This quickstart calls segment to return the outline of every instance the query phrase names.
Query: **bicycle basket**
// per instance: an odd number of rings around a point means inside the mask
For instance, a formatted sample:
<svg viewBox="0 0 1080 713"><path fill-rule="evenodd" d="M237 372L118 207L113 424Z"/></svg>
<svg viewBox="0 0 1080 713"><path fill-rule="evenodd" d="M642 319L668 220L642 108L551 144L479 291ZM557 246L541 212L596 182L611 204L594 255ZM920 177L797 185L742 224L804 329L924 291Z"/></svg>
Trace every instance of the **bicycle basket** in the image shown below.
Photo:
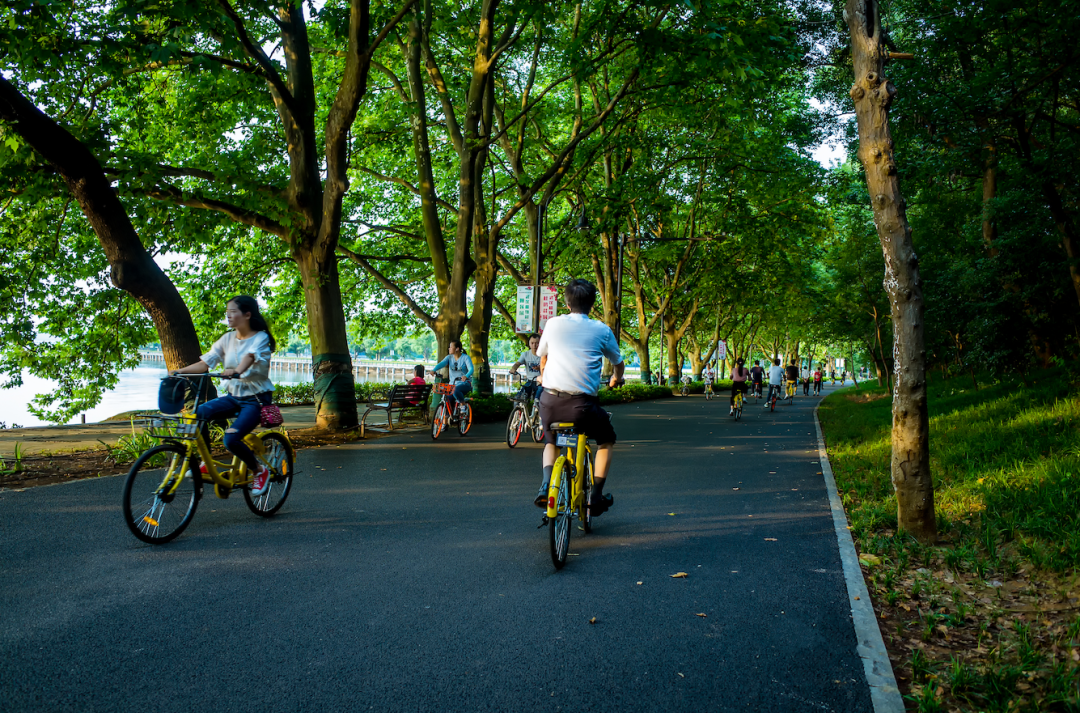
<svg viewBox="0 0 1080 713"><path fill-rule="evenodd" d="M436 383L433 389L435 393L446 395L453 392L454 385L449 383Z"/></svg>
<svg viewBox="0 0 1080 713"><path fill-rule="evenodd" d="M155 438L164 439L172 439L191 440L195 439L198 429L198 424L189 417L152 414L144 414L142 420L147 432Z"/></svg>
<svg viewBox="0 0 1080 713"><path fill-rule="evenodd" d="M162 414L178 414L184 409L189 381L178 377L167 377L162 379L159 387L158 408Z"/></svg>

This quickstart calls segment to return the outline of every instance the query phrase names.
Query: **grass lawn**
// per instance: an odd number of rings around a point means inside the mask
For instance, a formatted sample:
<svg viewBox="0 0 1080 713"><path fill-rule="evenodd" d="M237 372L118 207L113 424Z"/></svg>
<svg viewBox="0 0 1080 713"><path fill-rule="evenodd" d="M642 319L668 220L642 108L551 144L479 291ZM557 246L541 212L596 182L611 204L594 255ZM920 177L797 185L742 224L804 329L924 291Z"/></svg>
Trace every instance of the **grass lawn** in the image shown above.
<svg viewBox="0 0 1080 713"><path fill-rule="evenodd" d="M828 396L819 411L830 458L897 677L910 709L925 711L1080 711L1080 378L1063 368L1029 374L1026 380L987 381L976 387L969 377L932 378L929 391L931 460L941 543L927 548L897 530L896 500L889 477L891 402L886 389L865 384Z"/></svg>

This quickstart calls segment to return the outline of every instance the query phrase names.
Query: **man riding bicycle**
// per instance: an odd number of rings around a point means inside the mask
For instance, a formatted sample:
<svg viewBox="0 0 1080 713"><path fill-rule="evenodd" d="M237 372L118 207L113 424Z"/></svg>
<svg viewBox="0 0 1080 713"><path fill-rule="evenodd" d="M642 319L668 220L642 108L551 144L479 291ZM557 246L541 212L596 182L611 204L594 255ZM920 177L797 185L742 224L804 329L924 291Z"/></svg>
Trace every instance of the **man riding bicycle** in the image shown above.
<svg viewBox="0 0 1080 713"><path fill-rule="evenodd" d="M755 360L754 365L750 370L751 381L755 395L761 396L762 386L765 370L760 365L760 360Z"/></svg>
<svg viewBox="0 0 1080 713"><path fill-rule="evenodd" d="M778 399L782 392L784 377L784 368L780 366L780 360L776 357L769 369L769 389L764 408L768 408L773 397L774 389Z"/></svg>
<svg viewBox="0 0 1080 713"><path fill-rule="evenodd" d="M613 389L621 383L625 368L617 340L608 325L588 317L597 297L597 290L593 284L583 279L572 279L564 289L564 301L571 314L557 316L548 320L537 350L544 387L540 400L540 412L545 434L545 447L543 455L543 481L534 502L537 507L547 508L549 482L558 453L555 434L550 430L554 423L574 423L576 428L597 443L593 489L589 508L592 518L600 515L613 505L613 496L603 494L616 436L608 413L600 407L598 397L603 357L607 358L615 367L608 386Z"/></svg>
<svg viewBox="0 0 1080 713"><path fill-rule="evenodd" d="M799 370L794 361L791 361L786 368L785 373L785 377L787 385L792 391L794 393L796 387L799 379Z"/></svg>
<svg viewBox="0 0 1080 713"><path fill-rule="evenodd" d="M715 373L711 364L707 364L702 374L702 378L705 386L707 394L712 392L715 379Z"/></svg>
<svg viewBox="0 0 1080 713"><path fill-rule="evenodd" d="M519 367L524 366L526 380L521 389L521 393L528 399L537 399L542 391L540 383L540 366L541 358L537 353L540 341L540 335L533 333L528 338L528 350L524 351L516 362L509 368L509 374L516 375Z"/></svg>

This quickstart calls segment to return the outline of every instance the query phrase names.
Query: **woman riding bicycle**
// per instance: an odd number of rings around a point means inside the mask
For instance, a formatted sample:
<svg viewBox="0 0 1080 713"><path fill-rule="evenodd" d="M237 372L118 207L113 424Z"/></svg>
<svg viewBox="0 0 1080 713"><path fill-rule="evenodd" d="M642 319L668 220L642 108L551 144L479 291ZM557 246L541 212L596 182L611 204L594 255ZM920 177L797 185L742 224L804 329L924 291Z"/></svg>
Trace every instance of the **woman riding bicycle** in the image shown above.
<svg viewBox="0 0 1080 713"><path fill-rule="evenodd" d="M240 294L228 301L226 307L226 322L232 330L224 334L198 362L172 372L174 374L203 374L220 364L224 367L221 373L229 378L225 383L226 395L199 405L195 415L202 421L235 417L231 425L225 431L223 441L227 450L239 458L255 476L251 488L251 495L262 495L268 483L270 469L260 465L253 452L243 440L259 424L262 406L271 404L274 387L269 378L270 357L277 345L254 297Z"/></svg>
<svg viewBox="0 0 1080 713"><path fill-rule="evenodd" d="M461 341L456 339L449 342L449 354L432 368L435 372L445 367L449 367L449 382L454 385L452 393L446 395L451 419L456 418L457 410L457 403L463 401L466 395L472 391L470 378L474 370L474 366L471 358L463 353Z"/></svg>
<svg viewBox="0 0 1080 713"><path fill-rule="evenodd" d="M730 413L734 413L735 403L735 397L737 393L747 394L748 388L748 380L750 377L750 371L744 367L744 359L740 357L736 361L736 367L731 371L732 381L732 389L730 403Z"/></svg>

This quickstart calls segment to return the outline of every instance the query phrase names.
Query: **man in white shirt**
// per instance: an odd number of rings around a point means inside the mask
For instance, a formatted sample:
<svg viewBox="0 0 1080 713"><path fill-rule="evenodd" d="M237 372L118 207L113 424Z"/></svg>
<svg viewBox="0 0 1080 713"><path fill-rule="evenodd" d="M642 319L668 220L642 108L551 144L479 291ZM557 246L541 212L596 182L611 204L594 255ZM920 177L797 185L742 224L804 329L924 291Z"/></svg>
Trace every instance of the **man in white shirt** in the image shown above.
<svg viewBox="0 0 1080 713"><path fill-rule="evenodd" d="M782 389L785 376L785 369L780 365L780 361L777 357L773 362L769 369L769 391L764 408L768 408L770 400L771 401L774 389L779 397L783 393Z"/></svg>
<svg viewBox="0 0 1080 713"><path fill-rule="evenodd" d="M548 485L558 453L554 435L549 429L552 423L573 422L579 430L597 443L595 459L594 486L589 507L592 517L603 514L613 503L613 496L603 494L616 435L607 412L599 406L598 397L603 357L612 362L614 369L608 385L613 389L621 383L625 368L617 340L608 325L588 317L597 297L596 287L587 280L575 279L569 282L564 291L564 300L571 314L557 316L548 320L537 350L544 388L540 400L540 413L545 432L545 447L543 457L543 482L534 502L539 507L547 507Z"/></svg>

